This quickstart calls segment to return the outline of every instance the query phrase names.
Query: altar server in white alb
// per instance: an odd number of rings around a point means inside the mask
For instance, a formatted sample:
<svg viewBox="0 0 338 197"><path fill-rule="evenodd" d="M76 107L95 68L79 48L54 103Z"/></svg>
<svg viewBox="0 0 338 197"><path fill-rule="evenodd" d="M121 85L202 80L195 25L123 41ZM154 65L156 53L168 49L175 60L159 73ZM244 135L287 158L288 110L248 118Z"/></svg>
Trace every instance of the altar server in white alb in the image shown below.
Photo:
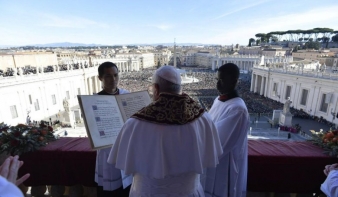
<svg viewBox="0 0 338 197"><path fill-rule="evenodd" d="M111 148L104 148L106 149L101 149L97 151L96 163L95 176L95 181L98 185L97 189L97 193L98 197L110 197L114 196L123 197L128 196L130 187L123 189L121 170L117 169L112 165L107 163L108 156ZM98 68L98 79L102 82L102 86L103 90L98 93L98 95L114 95L130 93L126 90L117 88L119 81L119 74L117 66L111 62L103 62ZM125 181L128 177L123 177Z"/></svg>
<svg viewBox="0 0 338 197"><path fill-rule="evenodd" d="M249 125L249 115L245 103L238 95L235 89L239 78L239 69L236 64L228 63L219 68L217 74L217 89L220 94L215 100L209 112L212 119L216 125L223 150L223 154L220 158L220 162L216 168L209 168L207 171L204 189L205 191L206 197L241 197L246 196L247 174L248 143L247 138L247 133Z"/></svg>
<svg viewBox="0 0 338 197"><path fill-rule="evenodd" d="M133 174L133 181L130 193L130 197L150 196L154 197L158 196L175 197L204 197L204 192L200 182L200 175L206 167L215 167L218 163L218 158L222 153L221 147L216 128L209 115L200 106L200 105L187 95L181 93L181 76L173 66L163 66L155 72L153 79L153 103L142 109L127 120L118 136L109 156L108 163L114 163L117 168L124 170L126 174Z"/></svg>
<svg viewBox="0 0 338 197"><path fill-rule="evenodd" d="M321 186L321 190L328 196L326 197L337 197L338 195L338 163L334 164L325 166L324 173L327 177L325 181Z"/></svg>

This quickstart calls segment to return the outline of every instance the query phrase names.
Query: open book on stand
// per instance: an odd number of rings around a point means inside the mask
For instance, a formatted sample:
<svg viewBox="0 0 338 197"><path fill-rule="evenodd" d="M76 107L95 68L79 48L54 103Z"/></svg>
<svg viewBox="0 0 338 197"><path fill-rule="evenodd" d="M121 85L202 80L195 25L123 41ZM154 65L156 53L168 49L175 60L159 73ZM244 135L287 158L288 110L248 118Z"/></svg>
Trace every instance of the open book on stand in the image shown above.
<svg viewBox="0 0 338 197"><path fill-rule="evenodd" d="M116 95L78 95L78 99L87 133L90 139L91 145L93 149L99 149L103 148L110 147L114 144L117 137L124 123L128 118L141 109L151 103L150 97L147 91L141 91L126 94Z"/></svg>

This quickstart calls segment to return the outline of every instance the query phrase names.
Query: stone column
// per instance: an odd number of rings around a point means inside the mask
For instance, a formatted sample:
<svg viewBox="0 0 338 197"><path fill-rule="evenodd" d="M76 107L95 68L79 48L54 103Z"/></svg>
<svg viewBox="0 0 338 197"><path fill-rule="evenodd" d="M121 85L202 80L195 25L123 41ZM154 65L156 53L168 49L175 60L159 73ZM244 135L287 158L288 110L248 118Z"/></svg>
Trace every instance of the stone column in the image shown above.
<svg viewBox="0 0 338 197"><path fill-rule="evenodd" d="M265 82L265 77L263 76L261 76L261 84L260 91L260 95L264 95L264 90L265 84L264 86Z"/></svg>
<svg viewBox="0 0 338 197"><path fill-rule="evenodd" d="M82 95L84 95L88 94L88 88L87 79L84 75L83 83L84 81L84 92L81 92Z"/></svg>
<svg viewBox="0 0 338 197"><path fill-rule="evenodd" d="M254 88L254 92L255 94L258 90L257 83L258 79L258 75L256 73L255 80Z"/></svg>
<svg viewBox="0 0 338 197"><path fill-rule="evenodd" d="M253 92L254 90L254 84L255 74L252 74L251 78L251 82L250 91Z"/></svg>
<svg viewBox="0 0 338 197"><path fill-rule="evenodd" d="M92 92L97 93L99 92L98 89L97 80L95 76L93 77L92 78L94 82L94 91Z"/></svg>
<svg viewBox="0 0 338 197"><path fill-rule="evenodd" d="M89 77L88 80L88 94L91 95L93 94L93 88L92 81L92 77Z"/></svg>
<svg viewBox="0 0 338 197"><path fill-rule="evenodd" d="M264 92L264 96L267 97L268 81L266 76L264 79L265 79L264 82L265 82L264 85L265 85Z"/></svg>

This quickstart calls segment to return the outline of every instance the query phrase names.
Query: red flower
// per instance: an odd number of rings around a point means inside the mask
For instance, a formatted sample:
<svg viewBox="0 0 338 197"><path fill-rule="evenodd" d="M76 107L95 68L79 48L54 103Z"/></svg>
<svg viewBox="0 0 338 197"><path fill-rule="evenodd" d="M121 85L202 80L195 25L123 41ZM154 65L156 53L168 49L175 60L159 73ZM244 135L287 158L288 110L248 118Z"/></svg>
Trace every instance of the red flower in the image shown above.
<svg viewBox="0 0 338 197"><path fill-rule="evenodd" d="M42 134L43 136L47 134L47 130L43 130L45 129L41 130L40 134L41 132L41 136Z"/></svg>
<svg viewBox="0 0 338 197"><path fill-rule="evenodd" d="M17 146L21 143L17 140L12 140L11 142L11 146Z"/></svg>
<svg viewBox="0 0 338 197"><path fill-rule="evenodd" d="M5 131L7 134L8 127L3 127L5 128L0 129L0 132Z"/></svg>
<svg viewBox="0 0 338 197"><path fill-rule="evenodd" d="M48 131L52 132L53 131L53 127L49 126L48 127Z"/></svg>
<svg viewBox="0 0 338 197"><path fill-rule="evenodd" d="M31 133L34 134L38 132L38 130L34 128L34 129L31 130Z"/></svg>

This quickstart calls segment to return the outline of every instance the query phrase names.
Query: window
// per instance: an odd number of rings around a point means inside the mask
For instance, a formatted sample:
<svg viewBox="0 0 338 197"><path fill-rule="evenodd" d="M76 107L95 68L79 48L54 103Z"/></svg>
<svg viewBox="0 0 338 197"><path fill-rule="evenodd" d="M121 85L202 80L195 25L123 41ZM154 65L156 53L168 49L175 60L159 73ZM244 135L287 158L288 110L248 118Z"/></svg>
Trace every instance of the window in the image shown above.
<svg viewBox="0 0 338 197"><path fill-rule="evenodd" d="M289 99L287 98L290 97L291 93L291 86L287 86L285 95L285 99Z"/></svg>
<svg viewBox="0 0 338 197"><path fill-rule="evenodd" d="M55 95L56 94L52 95L52 104L55 105L56 103L56 99Z"/></svg>
<svg viewBox="0 0 338 197"><path fill-rule="evenodd" d="M12 114L12 119L19 117L18 116L17 112L16 107L15 105L11 106L10 105L11 116Z"/></svg>
<svg viewBox="0 0 338 197"><path fill-rule="evenodd" d="M326 112L325 113L327 112L328 104L325 100L326 100L326 96L328 95L324 94L322 96L320 108L319 110L322 112Z"/></svg>
<svg viewBox="0 0 338 197"><path fill-rule="evenodd" d="M35 111L36 111L40 110L39 103L38 99L37 98L35 104L34 102Z"/></svg>
<svg viewBox="0 0 338 197"><path fill-rule="evenodd" d="M273 85L273 96L277 96L277 91L278 85L279 84L275 83Z"/></svg>
<svg viewBox="0 0 338 197"><path fill-rule="evenodd" d="M69 91L66 91L66 95L67 99L70 99L70 96Z"/></svg>
<svg viewBox="0 0 338 197"><path fill-rule="evenodd" d="M29 97L29 103L32 104L32 99L30 94Z"/></svg>
<svg viewBox="0 0 338 197"><path fill-rule="evenodd" d="M300 104L302 105L306 105L307 102L308 90L304 89L303 88L302 93Z"/></svg>

